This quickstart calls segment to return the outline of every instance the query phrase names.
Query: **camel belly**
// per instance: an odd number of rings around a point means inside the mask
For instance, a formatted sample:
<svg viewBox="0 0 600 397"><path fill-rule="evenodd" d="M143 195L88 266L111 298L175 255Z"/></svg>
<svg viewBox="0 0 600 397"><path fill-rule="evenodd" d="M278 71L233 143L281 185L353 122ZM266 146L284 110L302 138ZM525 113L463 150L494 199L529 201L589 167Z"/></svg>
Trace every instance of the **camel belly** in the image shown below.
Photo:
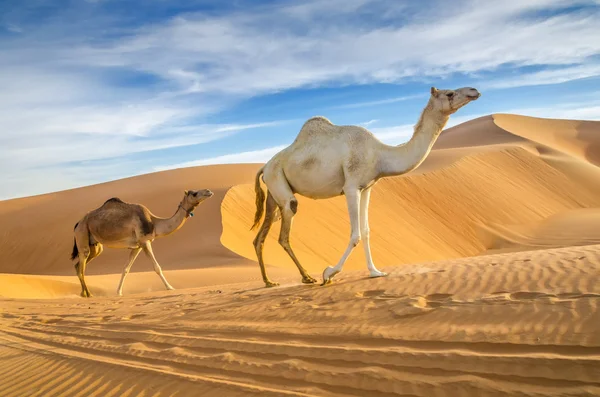
<svg viewBox="0 0 600 397"><path fill-rule="evenodd" d="M123 249L132 249L137 248L140 246L139 242L134 239L130 238L125 238L120 240L116 240L104 239L93 236L90 240L91 245L99 243L106 247L110 248Z"/></svg>
<svg viewBox="0 0 600 397"><path fill-rule="evenodd" d="M306 170L298 172L294 172L291 179L286 171L286 176L294 192L306 197L317 199L322 199L334 197L343 194L344 182L344 178L343 171L338 166L333 169Z"/></svg>
<svg viewBox="0 0 600 397"><path fill-rule="evenodd" d="M101 230L90 230L90 244L100 243L106 247L113 248L118 248L129 249L138 248L140 245L140 243L135 236L129 233L121 233L113 231L109 233L105 231Z"/></svg>

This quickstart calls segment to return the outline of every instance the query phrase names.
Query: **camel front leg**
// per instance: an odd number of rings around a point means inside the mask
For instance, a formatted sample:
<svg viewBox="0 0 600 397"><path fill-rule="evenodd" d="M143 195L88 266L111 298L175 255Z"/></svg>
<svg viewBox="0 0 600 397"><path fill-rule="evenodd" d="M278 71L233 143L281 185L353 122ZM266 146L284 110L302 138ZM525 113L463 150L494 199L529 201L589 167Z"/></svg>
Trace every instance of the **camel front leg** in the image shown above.
<svg viewBox="0 0 600 397"><path fill-rule="evenodd" d="M343 255L338 263L335 267L328 266L323 273L323 282L321 285L329 284L335 275L342 271L344 265L347 259L353 250L360 241L361 237L360 232L359 214L360 212L359 208L360 204L360 192L356 188L351 189L344 189L344 193L346 197L351 227L351 235L349 243Z"/></svg>
<svg viewBox="0 0 600 397"><path fill-rule="evenodd" d="M174 288L169 284L164 275L161 268L156 259L153 253L150 241L146 241L143 246L143 249L146 255L150 258L153 263L155 272L157 273L163 282L167 290L174 290Z"/></svg>
<svg viewBox="0 0 600 397"><path fill-rule="evenodd" d="M368 216L371 188L363 190L361 194L360 203L360 214L361 236L368 268L371 277L378 277L387 276L387 273L379 271L375 266L372 259L370 244L370 232Z"/></svg>
<svg viewBox="0 0 600 397"><path fill-rule="evenodd" d="M134 262L142 249L143 248L137 247L139 248L132 249L130 252L128 264L125 267L117 289L117 294L122 297L122 292L123 286L125 279L131 268Z"/></svg>

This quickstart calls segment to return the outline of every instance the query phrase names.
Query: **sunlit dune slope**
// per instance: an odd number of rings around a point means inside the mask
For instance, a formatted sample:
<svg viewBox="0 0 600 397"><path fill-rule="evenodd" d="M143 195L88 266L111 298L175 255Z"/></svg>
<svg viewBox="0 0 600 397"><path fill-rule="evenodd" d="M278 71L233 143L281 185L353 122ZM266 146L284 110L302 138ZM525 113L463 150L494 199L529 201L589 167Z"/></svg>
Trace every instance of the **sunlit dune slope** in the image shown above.
<svg viewBox="0 0 600 397"><path fill-rule="evenodd" d="M383 266L476 255L496 246L498 240L489 229L490 224L499 232L512 225L527 227L554 215L573 209L600 206L600 174L597 167L589 163L595 158L600 136L600 123L563 120L547 120L511 115L495 115L477 119L443 131L430 156L417 171L405 176L382 180L373 189L370 214L371 244L374 259L379 266ZM344 197L316 201L300 197L298 214L295 218L291 241L299 260L311 271L322 271L324 266L336 263L348 243L349 223ZM255 233L248 230L254 213L254 195L252 183L230 189L222 205L224 230L221 240L225 246L247 258L255 259L252 241ZM283 266L294 265L277 243L279 223L276 223L266 243L265 258L268 264ZM364 255L359 245L347 263L347 268L364 269ZM563 244L555 240L553 246L569 245L577 236L580 219L569 224L573 234ZM586 241L587 237L581 236L580 241Z"/></svg>

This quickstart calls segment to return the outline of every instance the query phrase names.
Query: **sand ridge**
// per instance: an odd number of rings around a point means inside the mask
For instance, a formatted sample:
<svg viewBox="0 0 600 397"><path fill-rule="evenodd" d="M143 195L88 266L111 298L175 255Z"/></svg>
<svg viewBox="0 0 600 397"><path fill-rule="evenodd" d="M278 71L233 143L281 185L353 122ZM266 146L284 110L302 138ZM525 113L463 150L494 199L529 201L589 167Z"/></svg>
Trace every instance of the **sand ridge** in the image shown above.
<svg viewBox="0 0 600 397"><path fill-rule="evenodd" d="M0 396L19 396L26 384L34 384L41 393L59 391L62 396L100 395L104 396L137 395L142 389L154 396L182 395L367 396L489 396L502 395L531 396L598 395L600 391L600 325L598 312L600 264L599 245L497 255L385 268L390 277L372 280L357 272L342 273L337 283L326 287L299 285L293 274L281 278L282 288L257 288L257 283L222 284L186 290L93 299L54 299L41 302L5 301L0 312L0 355L9 370L0 375ZM35 373L25 370L27 362L41 366ZM52 376L51 368L62 368L58 376Z"/></svg>

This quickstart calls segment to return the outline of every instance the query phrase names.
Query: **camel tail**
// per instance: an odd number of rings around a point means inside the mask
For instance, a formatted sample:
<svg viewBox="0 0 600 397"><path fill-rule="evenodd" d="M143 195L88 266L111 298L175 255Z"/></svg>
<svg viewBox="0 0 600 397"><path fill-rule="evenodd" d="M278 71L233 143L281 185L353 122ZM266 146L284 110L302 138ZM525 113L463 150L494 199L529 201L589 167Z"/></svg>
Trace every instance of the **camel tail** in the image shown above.
<svg viewBox="0 0 600 397"><path fill-rule="evenodd" d="M74 237L74 243L73 250L71 256L71 260L73 260L78 257L78 250L76 242L76 240ZM77 222L74 228L75 229L78 225L78 223Z"/></svg>
<svg viewBox="0 0 600 397"><path fill-rule="evenodd" d="M265 194L261 186L260 181L261 177L264 172L264 168L261 168L256 175L255 182L255 193L256 197L255 201L256 205L256 211L253 225L250 230L254 230L258 226L263 215L264 210Z"/></svg>

